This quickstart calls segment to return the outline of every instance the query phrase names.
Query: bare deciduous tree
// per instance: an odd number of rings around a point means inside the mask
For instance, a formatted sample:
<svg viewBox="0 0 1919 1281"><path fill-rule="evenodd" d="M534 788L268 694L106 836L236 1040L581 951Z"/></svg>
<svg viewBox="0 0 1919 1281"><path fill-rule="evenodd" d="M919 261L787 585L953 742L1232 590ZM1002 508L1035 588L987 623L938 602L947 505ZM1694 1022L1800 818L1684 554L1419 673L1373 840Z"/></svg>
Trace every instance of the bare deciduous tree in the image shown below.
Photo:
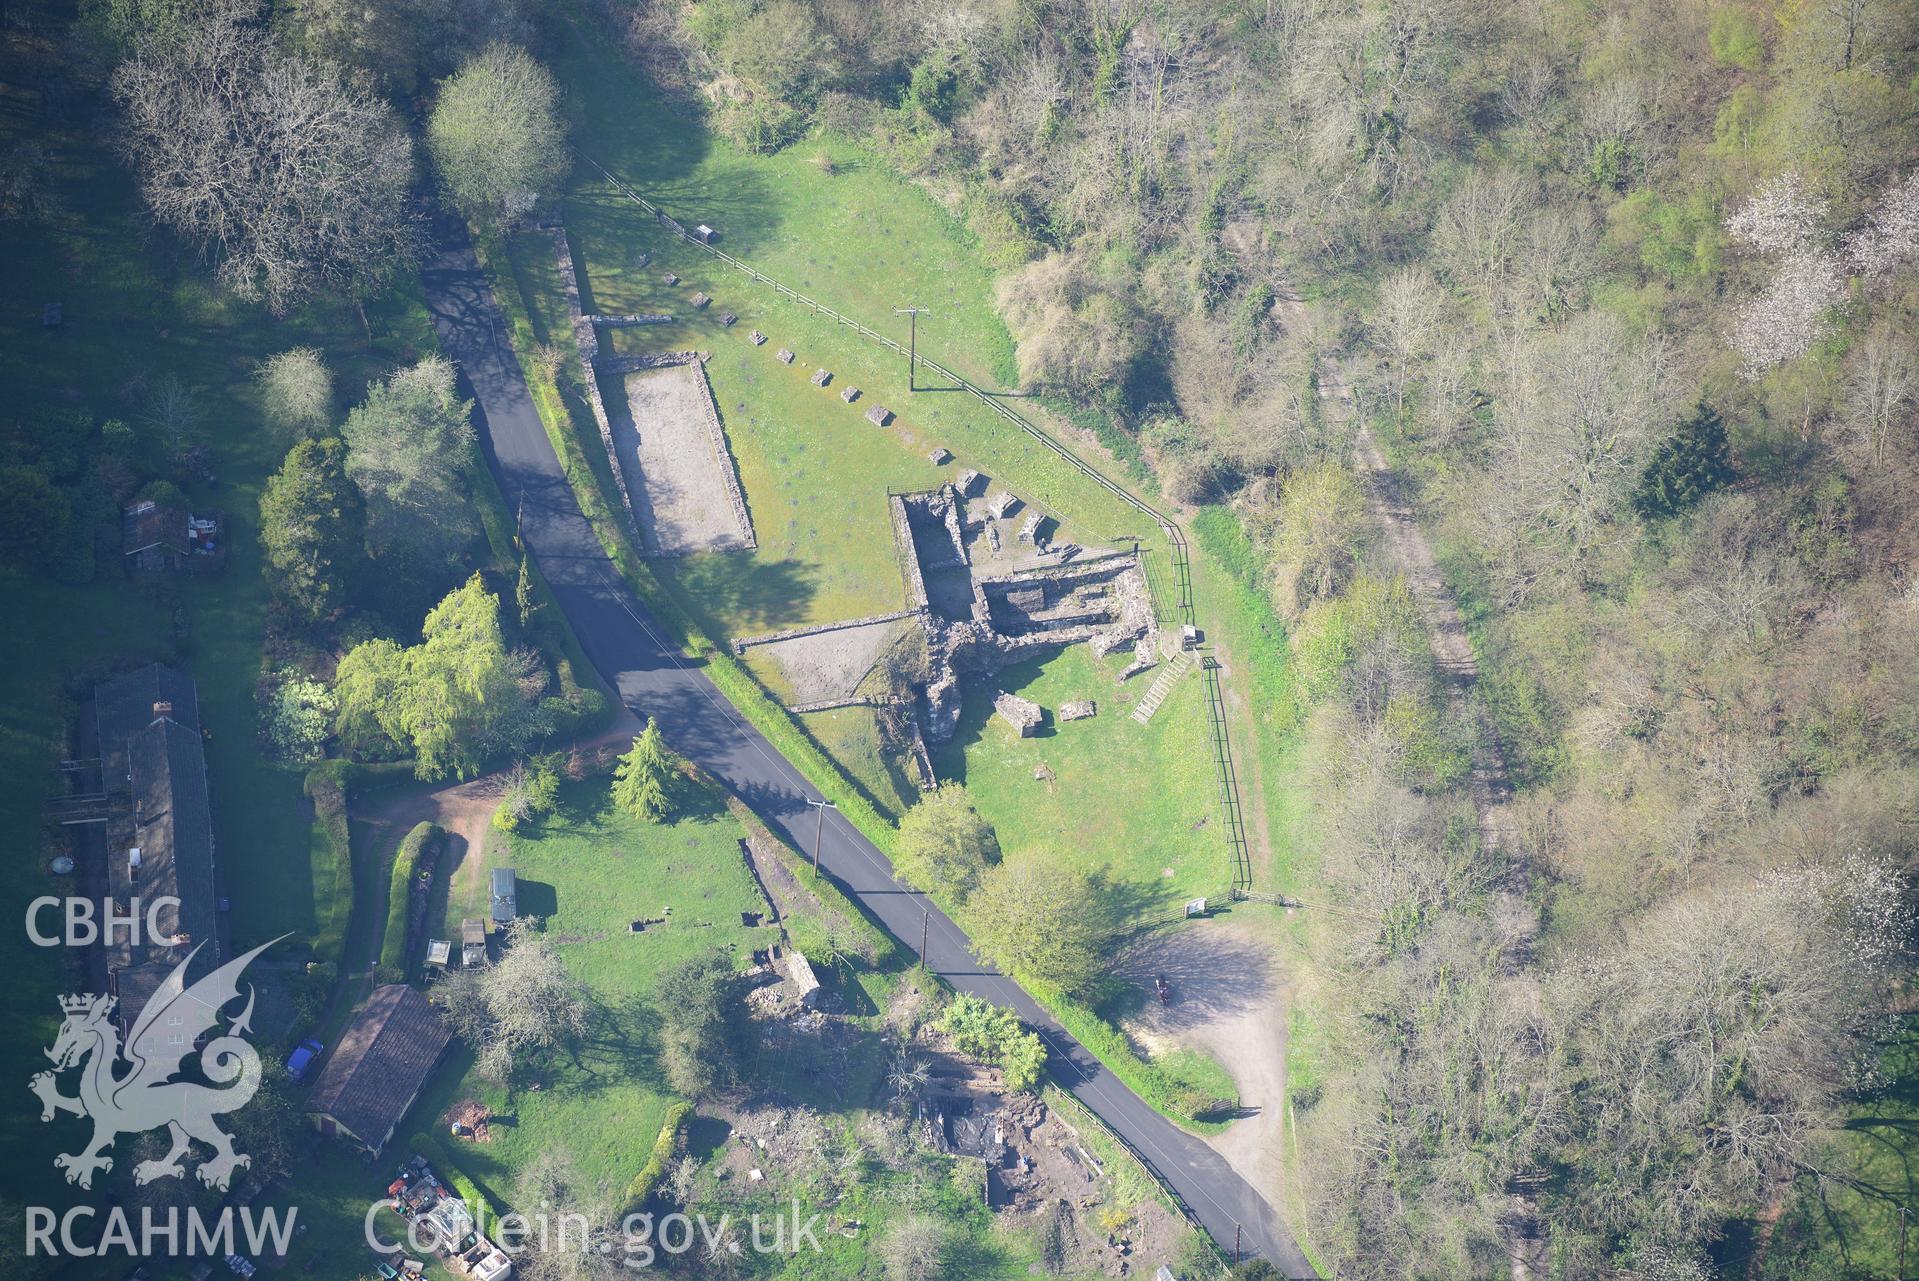
<svg viewBox="0 0 1919 1281"><path fill-rule="evenodd" d="M1553 535L1576 561L1598 542L1637 481L1657 423L1669 416L1664 351L1658 341L1638 341L1615 317L1589 311L1574 319L1561 334L1543 336L1515 348L1508 360L1506 397L1497 409L1502 439L1498 469L1518 514L1535 535Z"/></svg>
<svg viewBox="0 0 1919 1281"><path fill-rule="evenodd" d="M263 30L217 17L194 29L185 39L145 50L120 66L112 86L123 117L122 144L155 219L204 247L217 264L220 278L236 295L284 314L320 290L362 294L384 283L413 256L416 241L409 203L411 141L389 108L373 95L348 83L336 69L279 53Z"/></svg>
<svg viewBox="0 0 1919 1281"><path fill-rule="evenodd" d="M1615 945L1564 971L1549 991L1556 1015L1577 1041L1581 1098L1576 1142L1585 1193L1561 1212L1603 1231L1640 1233L1649 1241L1682 1247L1710 1237L1728 1211L1755 1203L1763 1181L1810 1166L1809 1137L1834 1117L1855 1057L1879 1016L1878 1005L1903 955L1912 924L1898 877L1889 866L1860 855L1838 854L1703 891L1655 909Z"/></svg>
<svg viewBox="0 0 1919 1281"><path fill-rule="evenodd" d="M1919 359L1910 340L1887 325L1876 326L1860 346L1847 390L1842 420L1874 464L1883 463L1894 440L1902 430L1910 434L1915 410L1919 408Z"/></svg>
<svg viewBox="0 0 1919 1281"><path fill-rule="evenodd" d="M911 1215L891 1230L881 1243L881 1263L888 1281L932 1281L943 1274L946 1250L947 1231L939 1221L924 1215Z"/></svg>
<svg viewBox="0 0 1919 1281"><path fill-rule="evenodd" d="M606 1191L582 1175L567 1152L548 1149L540 1151L520 1172L513 1187L519 1209L542 1228L529 1233L514 1258L514 1270L528 1281L607 1281L630 1275L625 1240L618 1218L619 1210Z"/></svg>
<svg viewBox="0 0 1919 1281"><path fill-rule="evenodd" d="M449 1018L458 1033L477 1051L476 1069L492 1080L505 1081L522 1061L572 1041L584 1031L589 1009L584 987L570 975L551 941L525 918L518 918L504 930L500 962L478 970L463 970L449 978L445 986Z"/></svg>
<svg viewBox="0 0 1919 1281"><path fill-rule="evenodd" d="M1383 281L1373 323L1376 345L1387 367L1387 380L1393 394L1395 415L1404 413L1406 391L1441 340L1450 306L1447 297L1428 271L1411 267L1396 270Z"/></svg>

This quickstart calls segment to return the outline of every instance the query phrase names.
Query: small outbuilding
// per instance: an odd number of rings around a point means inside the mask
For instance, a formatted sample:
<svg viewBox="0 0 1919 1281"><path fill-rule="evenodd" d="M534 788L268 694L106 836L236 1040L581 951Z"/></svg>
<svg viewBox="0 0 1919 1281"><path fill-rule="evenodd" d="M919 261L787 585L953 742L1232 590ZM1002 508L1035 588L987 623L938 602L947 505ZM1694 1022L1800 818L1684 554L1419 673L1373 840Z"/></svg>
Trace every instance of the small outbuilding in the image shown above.
<svg viewBox="0 0 1919 1281"><path fill-rule="evenodd" d="M883 406L875 405L866 412L864 416L867 421L877 427L885 427L890 424L894 416L890 410Z"/></svg>
<svg viewBox="0 0 1919 1281"><path fill-rule="evenodd" d="M146 500L122 508L123 560L130 573L157 573L174 571L185 565L193 550L192 516L177 506Z"/></svg>
<svg viewBox="0 0 1919 1281"><path fill-rule="evenodd" d="M694 237L703 243L712 243L718 239L719 233L713 228L706 224L699 224L694 228L692 233Z"/></svg>
<svg viewBox="0 0 1919 1281"><path fill-rule="evenodd" d="M781 348L776 353L776 358L783 364L790 365L795 362L795 354L789 349Z"/></svg>
<svg viewBox="0 0 1919 1281"><path fill-rule="evenodd" d="M832 373L825 368L817 369L811 380L813 386L824 387L830 383L833 377Z"/></svg>
<svg viewBox="0 0 1919 1281"><path fill-rule="evenodd" d="M860 389L853 386L848 386L842 390L840 394L843 402L850 404L857 400L861 394Z"/></svg>
<svg viewBox="0 0 1919 1281"><path fill-rule="evenodd" d="M453 1035L422 993L404 983L380 986L354 1014L322 1070L306 1103L306 1113L323 1134L346 1138L377 1158L386 1146L450 1044Z"/></svg>

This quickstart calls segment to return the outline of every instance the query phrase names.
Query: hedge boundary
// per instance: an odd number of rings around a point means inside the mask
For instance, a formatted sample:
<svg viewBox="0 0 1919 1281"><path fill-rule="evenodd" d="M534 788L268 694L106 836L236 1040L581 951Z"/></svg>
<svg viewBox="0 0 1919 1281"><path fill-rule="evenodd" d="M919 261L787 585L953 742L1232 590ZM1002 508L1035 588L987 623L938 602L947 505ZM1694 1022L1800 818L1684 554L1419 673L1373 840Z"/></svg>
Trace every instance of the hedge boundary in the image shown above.
<svg viewBox="0 0 1919 1281"><path fill-rule="evenodd" d="M449 1149L434 1136L426 1131L419 1131L410 1138L409 1145L414 1152L426 1160L443 1180L450 1185L459 1198L473 1208L483 1207L487 1217L497 1224L506 1215L497 1203L483 1191L460 1166Z"/></svg>
<svg viewBox="0 0 1919 1281"><path fill-rule="evenodd" d="M669 1106L647 1162L628 1183L622 1218L637 1212L653 1194L664 1176L667 1163L676 1152L682 1130L693 1109L692 1104L682 1101Z"/></svg>
<svg viewBox="0 0 1919 1281"><path fill-rule="evenodd" d="M408 967L408 921L410 913L411 889L422 855L430 857L436 876L438 859L444 847L446 833L441 827L423 820L410 830L397 849L390 873L388 910L379 963L381 967L405 974Z"/></svg>

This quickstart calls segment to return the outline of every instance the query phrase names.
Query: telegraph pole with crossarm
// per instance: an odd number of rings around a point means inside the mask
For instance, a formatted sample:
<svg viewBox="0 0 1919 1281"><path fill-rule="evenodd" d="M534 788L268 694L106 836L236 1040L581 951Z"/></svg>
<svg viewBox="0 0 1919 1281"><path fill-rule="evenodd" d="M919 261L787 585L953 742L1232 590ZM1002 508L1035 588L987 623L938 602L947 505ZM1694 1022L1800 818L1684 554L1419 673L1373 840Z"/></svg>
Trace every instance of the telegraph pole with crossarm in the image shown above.
<svg viewBox="0 0 1919 1281"><path fill-rule="evenodd" d="M824 813L828 808L837 810L837 804L824 800L816 801L808 800L806 803L816 808L817 819L815 839L813 845L813 870L817 878L820 870L820 847Z"/></svg>

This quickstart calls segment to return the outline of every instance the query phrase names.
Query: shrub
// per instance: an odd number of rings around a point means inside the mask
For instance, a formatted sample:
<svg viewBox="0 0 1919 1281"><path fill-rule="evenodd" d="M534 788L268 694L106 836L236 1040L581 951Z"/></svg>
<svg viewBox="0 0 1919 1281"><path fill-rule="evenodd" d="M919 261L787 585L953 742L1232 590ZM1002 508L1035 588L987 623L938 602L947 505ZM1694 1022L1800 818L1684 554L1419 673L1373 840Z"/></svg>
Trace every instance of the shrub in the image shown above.
<svg viewBox="0 0 1919 1281"><path fill-rule="evenodd" d="M508 834L516 831L525 823L551 812L557 801L560 763L556 755L544 754L515 764L507 775L500 804L492 816L492 826Z"/></svg>
<svg viewBox="0 0 1919 1281"><path fill-rule="evenodd" d="M774 98L759 97L751 99L729 101L718 114L718 126L721 133L744 150L758 154L771 154L798 138L805 128L806 120L802 113L787 103Z"/></svg>
<svg viewBox="0 0 1919 1281"><path fill-rule="evenodd" d="M497 1222L504 1214L502 1208L483 1192L455 1161L451 1152L435 1135L422 1131L411 1137L410 1146L415 1153L426 1159L436 1173L451 1189L457 1197L471 1207L484 1208L487 1218Z"/></svg>
<svg viewBox="0 0 1919 1281"><path fill-rule="evenodd" d="M352 905L352 873L346 790L342 772L323 763L307 774L304 787L315 808L310 847L310 866L315 899L316 929L310 945L315 957L324 962L338 962Z"/></svg>
<svg viewBox="0 0 1919 1281"><path fill-rule="evenodd" d="M1743 7L1728 4L1714 13L1708 35L1708 43L1715 60L1722 64L1755 71L1763 66L1765 59L1765 45L1758 23Z"/></svg>
<svg viewBox="0 0 1919 1281"><path fill-rule="evenodd" d="M962 1055L1000 1067L1006 1088L1013 1091L1029 1090L1038 1083L1047 1058L1044 1043L1037 1034L1026 1029L1013 1012L971 995L959 993L936 1025L952 1039Z"/></svg>
<svg viewBox="0 0 1919 1281"><path fill-rule="evenodd" d="M337 701L328 686L295 668L288 667L277 670L264 682L257 696L258 729L263 750L270 759L283 764L310 764L323 757L326 742L331 736Z"/></svg>
<svg viewBox="0 0 1919 1281"><path fill-rule="evenodd" d="M648 1160L629 1182L626 1189L626 1202L622 1217L639 1211L653 1194L664 1175L668 1164L677 1150L682 1129L692 1112L692 1105L683 1101L674 1104L668 1109Z"/></svg>

